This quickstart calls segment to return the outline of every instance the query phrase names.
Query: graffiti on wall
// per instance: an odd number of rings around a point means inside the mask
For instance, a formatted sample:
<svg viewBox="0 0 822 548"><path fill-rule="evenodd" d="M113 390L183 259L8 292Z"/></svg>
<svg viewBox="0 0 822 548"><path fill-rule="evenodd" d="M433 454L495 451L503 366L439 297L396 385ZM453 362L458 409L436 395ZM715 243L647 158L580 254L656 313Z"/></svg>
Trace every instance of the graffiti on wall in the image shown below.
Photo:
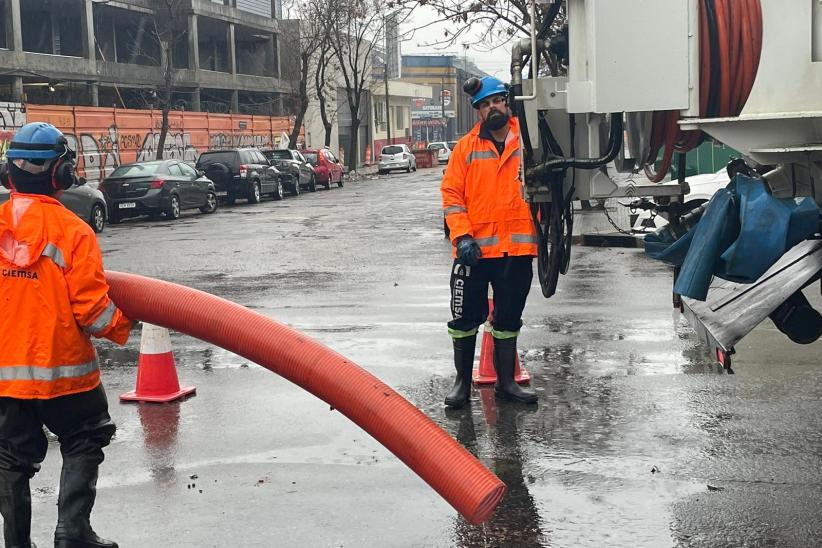
<svg viewBox="0 0 822 548"><path fill-rule="evenodd" d="M100 182L122 163L155 160L160 137L157 112L86 107L69 107L30 105L28 115L29 120L51 122L64 132L70 145L78 154L78 173L92 183ZM201 152L208 149L239 147L278 147L281 138L275 137L290 129L290 120L286 117L260 117L198 113L182 113L170 122L170 130L163 145L162 158L194 163Z"/></svg>
<svg viewBox="0 0 822 548"><path fill-rule="evenodd" d="M7 150L15 131L26 123L26 114L21 104L19 103L0 102L0 161L4 162Z"/></svg>

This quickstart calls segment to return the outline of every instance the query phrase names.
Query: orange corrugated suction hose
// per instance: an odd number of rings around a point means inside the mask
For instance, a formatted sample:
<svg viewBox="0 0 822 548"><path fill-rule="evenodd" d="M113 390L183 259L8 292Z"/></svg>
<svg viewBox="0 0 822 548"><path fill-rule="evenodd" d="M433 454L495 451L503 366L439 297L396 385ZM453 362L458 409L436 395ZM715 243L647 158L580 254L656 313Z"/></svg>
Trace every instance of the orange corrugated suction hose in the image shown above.
<svg viewBox="0 0 822 548"><path fill-rule="evenodd" d="M491 516L507 490L503 482L431 420L387 385L349 360L297 331L230 301L184 286L131 274L108 271L106 276L110 286L109 294L118 307L129 317L172 329L211 343L251 360L295 383L331 405L365 430L419 475L470 523L479 525Z"/></svg>

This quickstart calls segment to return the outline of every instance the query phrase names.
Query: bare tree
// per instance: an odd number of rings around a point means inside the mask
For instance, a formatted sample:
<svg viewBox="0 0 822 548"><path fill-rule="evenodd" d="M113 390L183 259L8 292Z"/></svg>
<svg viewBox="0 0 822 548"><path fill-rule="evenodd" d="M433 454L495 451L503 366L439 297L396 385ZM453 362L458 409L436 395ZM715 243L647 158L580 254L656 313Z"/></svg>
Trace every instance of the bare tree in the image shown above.
<svg viewBox="0 0 822 548"><path fill-rule="evenodd" d="M380 41L385 28L385 5L378 0L337 0L333 2L337 15L337 24L331 29L330 44L339 64L339 69L345 85L346 99L351 118L351 133L346 153L349 172L356 170L358 158L358 137L363 111L363 103L364 93L370 88L372 54L376 46Z"/></svg>
<svg viewBox="0 0 822 548"><path fill-rule="evenodd" d="M169 114L172 107L173 95L177 78L177 70L174 65L174 52L179 41L187 38L186 33L180 32L181 27L187 29L187 15L184 9L187 4L186 0L152 0L153 16L153 33L161 54L160 62L163 78L163 84L158 94L158 99L161 111L161 126L156 151L156 160L163 159L166 138L169 130Z"/></svg>
<svg viewBox="0 0 822 548"><path fill-rule="evenodd" d="M155 155L156 159L162 159L169 127L169 114L174 106L173 100L178 78L178 69L175 65L174 55L180 44L187 39L187 15L186 8L189 4L189 0L150 0L151 13L141 17L137 26L129 35L131 62L141 59L144 63L158 66L162 75L162 82L144 101L153 108L159 105L162 120Z"/></svg>
<svg viewBox="0 0 822 548"><path fill-rule="evenodd" d="M405 37L412 40L420 36L427 36L419 41L419 45L448 48L458 43L469 46L476 51L490 51L508 43L515 38L529 35L531 27L530 0L399 0L400 4L409 9L427 8L435 12L435 19L413 29ZM566 8L563 0L553 0L547 3L537 3L535 17L540 39L559 39L562 35L566 20ZM547 73L555 75L563 73L562 58L564 53L562 43L545 52L542 59ZM450 23L442 35L429 38L429 28L440 23Z"/></svg>
<svg viewBox="0 0 822 548"><path fill-rule="evenodd" d="M328 37L318 50L314 70L314 80L316 95L319 105L319 110L324 129L324 146L329 147L331 143L333 124L336 119L337 109L337 103L336 99L337 89L336 77L338 70L333 53L328 47L329 41Z"/></svg>
<svg viewBox="0 0 822 548"><path fill-rule="evenodd" d="M288 43L298 45L298 66L294 67L294 74L288 75L287 80L295 84L294 94L295 98L295 121L290 135L289 148L296 148L300 132L310 101L308 89L308 84L311 78L311 65L313 60L322 44L327 42L327 17L317 18L317 1L310 0L296 6L296 13L300 20L289 20L283 25L284 35Z"/></svg>

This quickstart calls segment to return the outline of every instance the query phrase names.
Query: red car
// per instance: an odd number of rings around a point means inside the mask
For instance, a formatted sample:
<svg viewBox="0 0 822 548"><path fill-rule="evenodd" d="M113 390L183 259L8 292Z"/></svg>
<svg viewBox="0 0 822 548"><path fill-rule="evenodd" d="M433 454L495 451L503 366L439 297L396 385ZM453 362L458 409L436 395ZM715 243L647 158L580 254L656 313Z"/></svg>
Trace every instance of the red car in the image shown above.
<svg viewBox="0 0 822 548"><path fill-rule="evenodd" d="M317 183L323 185L326 189L330 189L331 183L337 183L339 187L343 187L343 176L344 174L342 165L329 149L310 149L301 151L308 163L312 165L315 175Z"/></svg>

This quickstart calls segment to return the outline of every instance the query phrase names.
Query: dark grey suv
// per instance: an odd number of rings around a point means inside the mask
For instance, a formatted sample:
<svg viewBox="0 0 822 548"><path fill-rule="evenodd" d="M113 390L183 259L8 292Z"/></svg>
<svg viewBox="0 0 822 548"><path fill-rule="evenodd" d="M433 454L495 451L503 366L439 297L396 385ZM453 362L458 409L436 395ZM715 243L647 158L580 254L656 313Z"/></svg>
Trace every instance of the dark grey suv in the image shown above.
<svg viewBox="0 0 822 548"><path fill-rule="evenodd" d="M196 168L204 172L206 176L214 183L218 197L224 198L229 204L233 204L238 198L245 198L250 203L258 203L263 195L271 195L276 201L283 198L283 184L282 175L279 170L271 166L261 151L255 148L235 148L237 149L213 150L203 152L197 160Z"/></svg>
<svg viewBox="0 0 822 548"><path fill-rule="evenodd" d="M270 162L274 166L282 172L285 182L293 194L298 195L301 187L312 192L316 192L316 179L313 168L302 155L299 151L290 149L269 149L261 151Z"/></svg>

